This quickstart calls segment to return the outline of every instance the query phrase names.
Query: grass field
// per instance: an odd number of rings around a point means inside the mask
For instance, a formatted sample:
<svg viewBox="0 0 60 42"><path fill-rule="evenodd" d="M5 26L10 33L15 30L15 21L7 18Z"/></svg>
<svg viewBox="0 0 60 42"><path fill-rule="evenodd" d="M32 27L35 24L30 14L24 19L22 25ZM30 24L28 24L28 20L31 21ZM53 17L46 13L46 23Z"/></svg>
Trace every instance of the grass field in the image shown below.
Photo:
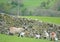
<svg viewBox="0 0 60 42"><path fill-rule="evenodd" d="M23 37L23 38L15 36L11 36L2 34L0 34L0 42L52 42L52 41L41 39L29 38Z"/></svg>
<svg viewBox="0 0 60 42"><path fill-rule="evenodd" d="M38 1L34 0L24 0L23 2L25 6L30 7L36 7L41 5L41 2L45 1L46 2L49 0L36 0ZM50 5L54 4L55 0L54 0L50 2L49 6L52 6Z"/></svg>
<svg viewBox="0 0 60 42"><path fill-rule="evenodd" d="M31 8L37 7L41 5L41 2L44 2L42 1L47 2L49 0L36 0L38 1L34 0L22 0L24 5L24 6L29 8L30 6L30 8L33 7ZM0 0L0 3L4 3L11 2L13 0ZM53 0L51 0L49 6L52 6L56 0L51 1ZM18 0L18 1L19 1L20 0Z"/></svg>
<svg viewBox="0 0 60 42"><path fill-rule="evenodd" d="M21 16L19 17L31 19L35 19L45 22L56 24L60 25L60 17L47 17L35 16Z"/></svg>

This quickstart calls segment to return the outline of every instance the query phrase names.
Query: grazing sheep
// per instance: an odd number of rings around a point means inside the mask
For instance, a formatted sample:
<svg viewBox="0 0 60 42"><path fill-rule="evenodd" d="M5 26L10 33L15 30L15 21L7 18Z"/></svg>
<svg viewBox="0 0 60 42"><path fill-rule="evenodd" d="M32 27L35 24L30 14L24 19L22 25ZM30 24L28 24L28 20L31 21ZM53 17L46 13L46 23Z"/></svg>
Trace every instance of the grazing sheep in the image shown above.
<svg viewBox="0 0 60 42"><path fill-rule="evenodd" d="M39 34L35 34L35 38L38 39L42 38L41 37L41 35Z"/></svg>
<svg viewBox="0 0 60 42"><path fill-rule="evenodd" d="M22 28L10 27L9 30L9 34L16 34L21 32L25 30Z"/></svg>
<svg viewBox="0 0 60 42"><path fill-rule="evenodd" d="M49 37L49 35L47 31L44 31L44 39L48 39Z"/></svg>
<svg viewBox="0 0 60 42"><path fill-rule="evenodd" d="M51 40L53 40L54 42L56 35L56 33L55 32L51 32L50 35Z"/></svg>
<svg viewBox="0 0 60 42"><path fill-rule="evenodd" d="M21 36L19 37L24 37L25 33L26 32L20 32L18 36L18 37Z"/></svg>

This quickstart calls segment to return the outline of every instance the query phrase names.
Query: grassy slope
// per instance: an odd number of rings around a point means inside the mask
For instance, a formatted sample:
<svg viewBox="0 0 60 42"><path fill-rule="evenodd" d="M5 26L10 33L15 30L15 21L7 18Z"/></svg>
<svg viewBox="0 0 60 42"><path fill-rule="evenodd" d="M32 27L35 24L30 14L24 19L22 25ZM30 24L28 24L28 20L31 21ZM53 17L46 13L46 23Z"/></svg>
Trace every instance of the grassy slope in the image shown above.
<svg viewBox="0 0 60 42"><path fill-rule="evenodd" d="M23 8L28 8L29 10L33 10L38 7L40 7L42 1L43 3L43 1L47 2L49 0L22 0L24 5L25 6L20 9L21 10L25 9ZM16 7L9 10L11 12L17 12L18 8L17 5ZM11 0L0 0L0 3L4 3L11 2ZM53 6L53 5L56 0L54 1L55 0L51 1L49 5L47 7Z"/></svg>
<svg viewBox="0 0 60 42"><path fill-rule="evenodd" d="M35 16L20 16L22 17L34 19L36 19L40 20L44 22L48 22L56 24L60 24L60 17L47 17Z"/></svg>
<svg viewBox="0 0 60 42"><path fill-rule="evenodd" d="M23 38L15 36L11 36L0 34L0 42L50 42L52 41L40 39L30 38L24 38L26 37Z"/></svg>
<svg viewBox="0 0 60 42"><path fill-rule="evenodd" d="M29 7L29 6L33 7L40 6L41 2L45 1L46 2L49 0L25 0L23 1L25 6ZM57 0L52 0L54 1L51 1L49 5L51 5Z"/></svg>
<svg viewBox="0 0 60 42"><path fill-rule="evenodd" d="M0 3L5 3L9 0L0 0Z"/></svg>
<svg viewBox="0 0 60 42"><path fill-rule="evenodd" d="M45 1L46 2L49 0L23 0L23 2L26 8L27 7L33 7L31 8L35 7L40 6L41 2ZM1 2L5 3L10 1L12 0L0 0L0 3L3 3ZM49 5L50 7L53 3L54 5L54 1L51 1ZM57 0L55 0L55 1L56 1Z"/></svg>

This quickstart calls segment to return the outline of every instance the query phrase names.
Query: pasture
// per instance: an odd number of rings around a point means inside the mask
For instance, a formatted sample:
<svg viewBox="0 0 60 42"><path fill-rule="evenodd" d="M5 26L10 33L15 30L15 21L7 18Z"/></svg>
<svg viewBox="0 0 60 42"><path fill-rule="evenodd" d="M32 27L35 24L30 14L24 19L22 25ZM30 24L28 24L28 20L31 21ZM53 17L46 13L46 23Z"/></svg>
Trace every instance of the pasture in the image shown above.
<svg viewBox="0 0 60 42"><path fill-rule="evenodd" d="M41 2L45 2L43 1L47 2L49 0L36 0L38 1L34 0L24 0L23 2L25 6L25 7L29 7L33 9L35 7L37 7L41 5ZM55 0L53 0L53 2L52 0L48 6L49 7L54 4Z"/></svg>
<svg viewBox="0 0 60 42"><path fill-rule="evenodd" d="M25 37L21 38L23 37L12 36L1 34L0 35L0 42L53 42L53 41L42 39L40 39L30 38Z"/></svg>
<svg viewBox="0 0 60 42"><path fill-rule="evenodd" d="M41 5L41 2L45 1L46 2L49 0L36 0L38 1L34 0L22 0L24 5L24 7L30 8L34 9L32 8L37 7ZM4 3L11 2L13 0L0 0L0 3ZM56 0L53 0L53 2L52 0L48 6L49 7L53 5L55 1ZM20 0L18 0L18 1L19 1Z"/></svg>

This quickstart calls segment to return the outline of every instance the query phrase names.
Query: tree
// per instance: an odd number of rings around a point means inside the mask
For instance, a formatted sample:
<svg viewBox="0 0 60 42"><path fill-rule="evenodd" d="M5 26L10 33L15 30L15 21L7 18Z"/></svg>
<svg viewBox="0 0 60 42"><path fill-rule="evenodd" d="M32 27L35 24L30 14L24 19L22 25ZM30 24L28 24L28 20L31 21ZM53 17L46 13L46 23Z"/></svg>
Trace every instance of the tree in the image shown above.
<svg viewBox="0 0 60 42"><path fill-rule="evenodd" d="M41 8L45 8L46 7L46 3L44 2L42 2L40 6Z"/></svg>
<svg viewBox="0 0 60 42"><path fill-rule="evenodd" d="M60 11L60 0L56 0L56 1L52 7L50 8L57 11Z"/></svg>
<svg viewBox="0 0 60 42"><path fill-rule="evenodd" d="M12 7L13 6L7 3L1 3L0 5L0 9L1 11L5 11L7 14L8 12Z"/></svg>
<svg viewBox="0 0 60 42"><path fill-rule="evenodd" d="M25 16L29 15L29 10L26 8L24 8L21 12L23 13L20 15Z"/></svg>

